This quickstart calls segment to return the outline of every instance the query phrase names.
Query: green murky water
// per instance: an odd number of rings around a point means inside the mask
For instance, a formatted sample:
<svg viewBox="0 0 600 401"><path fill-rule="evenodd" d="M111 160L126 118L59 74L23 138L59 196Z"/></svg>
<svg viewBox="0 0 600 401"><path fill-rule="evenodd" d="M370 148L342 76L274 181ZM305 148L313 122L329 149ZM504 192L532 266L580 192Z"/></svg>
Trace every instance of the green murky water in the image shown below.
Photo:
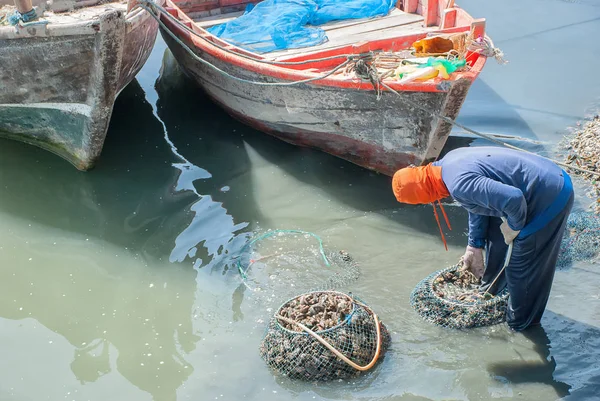
<svg viewBox="0 0 600 401"><path fill-rule="evenodd" d="M394 200L387 179L319 152L290 146L235 122L188 83L160 74L165 45L160 38L148 64L118 99L101 163L90 173L81 173L49 153L10 141L0 142L0 377L0 400L261 400L555 400L593 400L600 389L600 275L596 265L580 265L558 272L542 329L525 334L511 334L501 327L463 332L445 331L420 320L407 303L413 285L432 271L456 262L465 247L466 214L456 207L447 207L454 231L448 236L450 252L444 252L430 207L403 207ZM393 346L373 373L351 382L321 384L292 382L275 378L258 356L258 346L272 308L284 300L279 294L251 292L244 287L230 257L253 235L269 229L300 229L317 233L331 249L347 249L361 265L363 276L350 287L375 309L393 334ZM573 38L599 30L600 10L593 2L531 1L490 6L469 1L463 5L474 15L488 15L489 30L512 64L503 67L490 64L471 92L460 116L463 123L486 132L501 132L525 138L514 142L535 150L558 141L566 128L579 119L598 94L600 82L575 80L596 69L598 42L573 43ZM554 47L569 42L579 58L569 66L571 73L557 77L544 61L552 57ZM533 6L546 17L533 22L528 14ZM448 147L468 145L469 138L450 139Z"/></svg>

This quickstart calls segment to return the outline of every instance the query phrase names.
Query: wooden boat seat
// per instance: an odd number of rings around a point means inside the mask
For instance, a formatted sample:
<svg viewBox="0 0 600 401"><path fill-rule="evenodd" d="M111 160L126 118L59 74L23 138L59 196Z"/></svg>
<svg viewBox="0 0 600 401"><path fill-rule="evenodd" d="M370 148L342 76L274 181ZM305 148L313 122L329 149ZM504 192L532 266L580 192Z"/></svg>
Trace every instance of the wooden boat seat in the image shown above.
<svg viewBox="0 0 600 401"><path fill-rule="evenodd" d="M219 24L228 22L244 14L244 11L234 12L223 14L219 14L202 17L195 18L192 13L187 14L194 20L196 25L200 27L205 29Z"/></svg>
<svg viewBox="0 0 600 401"><path fill-rule="evenodd" d="M355 19L332 22L319 26L327 32L328 41L320 45L296 49L290 49L262 54L266 59L279 59L306 53L339 47L362 41L381 39L407 34L412 31L416 32L425 30L423 23L424 19L422 15L406 13L395 8L386 17ZM205 29L209 27L230 21L242 15L242 11L193 19L196 25ZM430 29L438 29L436 26Z"/></svg>

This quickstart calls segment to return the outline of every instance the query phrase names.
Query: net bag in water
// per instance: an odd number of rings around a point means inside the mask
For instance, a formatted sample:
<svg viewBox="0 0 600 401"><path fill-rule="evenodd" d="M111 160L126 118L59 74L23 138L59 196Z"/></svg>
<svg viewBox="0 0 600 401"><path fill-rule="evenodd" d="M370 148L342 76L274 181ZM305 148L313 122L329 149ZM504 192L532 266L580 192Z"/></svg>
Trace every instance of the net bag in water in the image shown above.
<svg viewBox="0 0 600 401"><path fill-rule="evenodd" d="M573 212L569 215L557 262L557 268L566 268L572 266L574 262L584 261L590 263L597 262L600 254L600 217L592 212L579 212Z"/></svg>
<svg viewBox="0 0 600 401"><path fill-rule="evenodd" d="M498 324L506 321L506 309L508 301L508 290L504 289L496 295L480 292L479 287L481 283L472 273L459 265L455 265L432 273L417 284L410 297L410 304L424 320L443 327L460 329L487 326Z"/></svg>
<svg viewBox="0 0 600 401"><path fill-rule="evenodd" d="M368 306L351 295L335 291L313 291L290 299L281 306L272 318L260 346L260 355L269 366L280 374L290 378L313 381L324 381L355 377L375 366L389 347L392 338L385 326Z"/></svg>

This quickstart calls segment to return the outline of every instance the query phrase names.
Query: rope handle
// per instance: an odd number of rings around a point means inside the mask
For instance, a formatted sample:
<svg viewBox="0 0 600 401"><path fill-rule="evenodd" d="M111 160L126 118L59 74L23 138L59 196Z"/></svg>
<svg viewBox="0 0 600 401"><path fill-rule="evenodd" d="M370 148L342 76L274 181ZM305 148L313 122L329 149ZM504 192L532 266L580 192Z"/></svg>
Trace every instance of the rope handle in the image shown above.
<svg viewBox="0 0 600 401"><path fill-rule="evenodd" d="M503 272L504 272L510 261L511 255L512 255L513 245L514 242L511 242L508 247L508 248L503 267L492 282L488 287L489 288L485 291L484 296L489 293L490 290L499 278ZM502 217L502 221L506 223L507 219L504 217Z"/></svg>
<svg viewBox="0 0 600 401"><path fill-rule="evenodd" d="M313 337L322 344L339 358L355 369L361 371L366 371L372 368L379 358L381 349L381 334L380 323L376 314L366 305L354 300L355 303L364 307L371 313L374 319L376 327L377 341L375 354L370 363L364 366L360 366L349 359L319 335L301 323L277 314L275 317L288 323L296 325Z"/></svg>

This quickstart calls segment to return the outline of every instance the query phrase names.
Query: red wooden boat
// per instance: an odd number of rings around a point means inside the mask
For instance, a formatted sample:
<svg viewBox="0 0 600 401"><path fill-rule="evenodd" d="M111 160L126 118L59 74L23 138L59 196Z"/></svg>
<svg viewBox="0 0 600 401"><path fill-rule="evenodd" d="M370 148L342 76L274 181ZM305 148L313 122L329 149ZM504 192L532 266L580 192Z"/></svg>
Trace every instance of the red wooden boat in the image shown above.
<svg viewBox="0 0 600 401"><path fill-rule="evenodd" d="M440 119L435 113L454 120L458 114L470 87L484 66L487 57L475 48L464 51L467 67L451 74L449 79L437 78L404 83L392 76L381 81L401 95L385 90L379 92L373 82L339 70L334 74L321 78L345 60L347 55L362 55L377 51L395 55L406 54L416 40L441 34L470 33L469 38L486 38L484 32L485 20L473 18L451 0L402 0L388 15L377 18L336 21L324 25L329 41L317 46L258 54L242 49L211 34L205 29L241 16L248 0L167 0L165 11L161 15L161 34L184 71L198 83L211 98L236 118L253 127L293 144L316 148L369 169L388 175L410 164L418 165L436 159L443 147L451 130L451 124ZM312 82L282 87L259 85L251 82L274 83L289 83L319 77ZM280 62L305 62L301 64L277 64ZM417 102L422 109L413 107Z"/></svg>

